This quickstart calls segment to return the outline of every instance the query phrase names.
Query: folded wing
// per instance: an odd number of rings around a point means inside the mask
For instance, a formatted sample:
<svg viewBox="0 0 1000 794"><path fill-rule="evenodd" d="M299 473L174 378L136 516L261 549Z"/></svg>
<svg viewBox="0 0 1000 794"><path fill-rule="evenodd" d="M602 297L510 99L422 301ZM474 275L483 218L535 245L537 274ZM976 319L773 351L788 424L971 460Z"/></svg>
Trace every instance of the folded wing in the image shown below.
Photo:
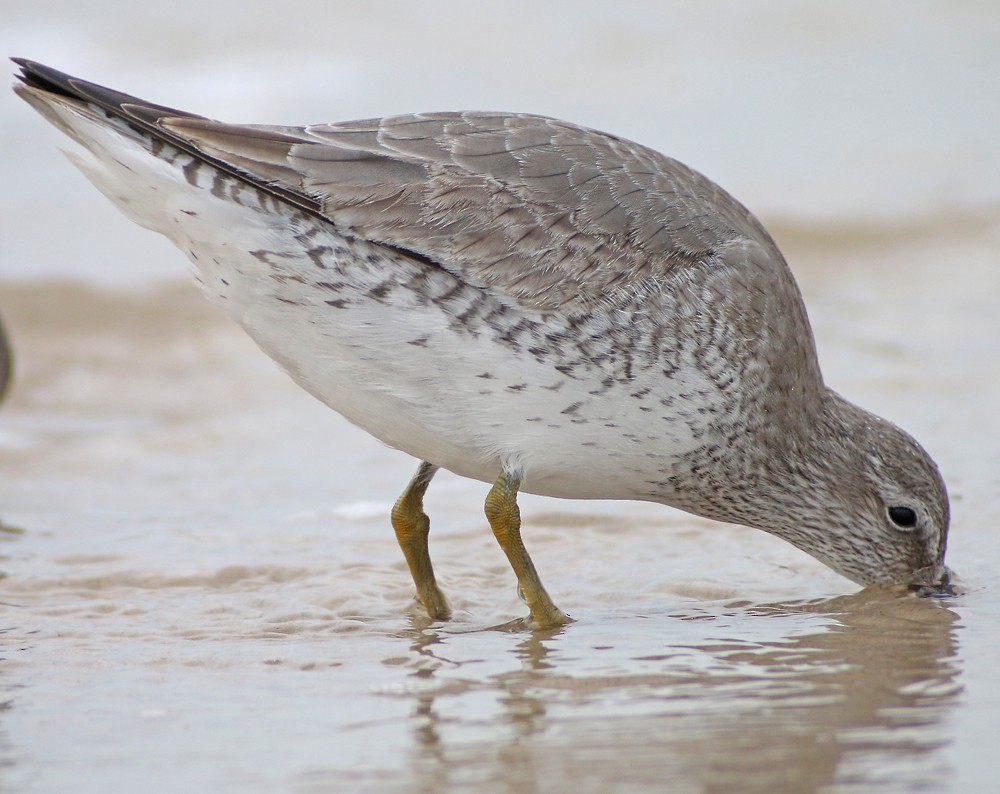
<svg viewBox="0 0 1000 794"><path fill-rule="evenodd" d="M313 215L329 220L342 232L374 241L451 271L464 280L507 296L528 309L549 310L588 305L647 289L673 270L725 256L734 243L774 246L756 219L721 188L683 164L630 141L557 120L533 115L472 112L419 114L305 127L226 124L154 104L20 60L27 89L59 95L62 101L88 103L144 134L183 149Z"/></svg>

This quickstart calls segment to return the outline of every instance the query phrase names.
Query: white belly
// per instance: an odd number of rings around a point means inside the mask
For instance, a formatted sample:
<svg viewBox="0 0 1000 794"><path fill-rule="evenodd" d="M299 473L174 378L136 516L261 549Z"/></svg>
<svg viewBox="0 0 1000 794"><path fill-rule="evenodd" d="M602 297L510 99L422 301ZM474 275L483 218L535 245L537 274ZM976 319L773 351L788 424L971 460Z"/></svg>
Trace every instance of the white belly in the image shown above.
<svg viewBox="0 0 1000 794"><path fill-rule="evenodd" d="M165 235L190 256L199 283L302 387L384 443L462 475L491 483L505 466L523 471L523 490L545 495L579 498L644 498L657 489L648 486L665 467L698 446L705 427L696 409L713 406L722 395L689 361L666 378L656 365L613 379L614 360L591 361L565 341L566 317L526 312L437 268L367 243L345 239L332 227L241 186L236 199L213 194L207 185L189 184L181 174L185 154L167 164L119 137L113 157L74 158L85 173L133 220ZM547 334L557 334L568 359L543 354ZM510 328L520 328L512 343L501 338ZM679 417L678 400L688 406Z"/></svg>
<svg viewBox="0 0 1000 794"><path fill-rule="evenodd" d="M545 346L544 333L558 330L559 318L526 317L515 310L489 320L491 303L478 289L466 286L442 304L427 297L453 292L457 283L451 275L434 270L428 277L427 266L360 243L351 259L327 264L327 273L317 276L309 257L283 257L280 276L265 289L252 289L245 298L232 291L223 301L265 352L281 364L301 386L357 425L389 445L467 477L493 482L504 466L524 471L523 489L544 495L579 498L643 498L646 483L670 462L699 446L695 426L661 404L661 399L687 395L691 418L716 389L692 369L665 380L657 369L638 373L633 380L602 387L605 370L579 362L570 375L556 368L557 359L529 352ZM504 327L527 319L535 326L517 346L501 339ZM422 298L412 289L415 278L427 292ZM340 284L336 291L317 285ZM371 264L369 254L383 259ZM291 271L303 279L286 278Z"/></svg>

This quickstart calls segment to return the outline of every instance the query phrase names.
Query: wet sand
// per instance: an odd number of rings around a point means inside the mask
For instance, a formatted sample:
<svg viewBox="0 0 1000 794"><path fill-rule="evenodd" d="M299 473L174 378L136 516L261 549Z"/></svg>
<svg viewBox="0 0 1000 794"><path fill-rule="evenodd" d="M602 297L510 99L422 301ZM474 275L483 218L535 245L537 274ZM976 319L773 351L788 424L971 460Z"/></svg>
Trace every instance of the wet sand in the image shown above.
<svg viewBox="0 0 1000 794"><path fill-rule="evenodd" d="M949 560L968 592L936 602L857 588L789 546L757 531L715 524L652 505L564 502L524 497L525 539L549 591L578 621L557 634L494 630L526 611L481 512L486 486L441 474L428 493L434 565L457 614L451 623L430 625L412 604L412 587L387 516L416 463L362 435L295 387L183 279L184 260L168 243L124 221L55 151L66 142L10 93L0 101L5 153L0 159L0 314L14 348L14 379L0 410L0 788L13 792L563 792L988 792L996 788L995 757L1000 720L1000 532L999 224L998 6L984 0L952 5L795 2L758 0L720 9L708 4L509 3L470 10L468 3L230 3L84 4L55 0L3 8L0 52L32 58L161 102L235 121L299 123L438 109L487 108L547 113L633 138L704 171L759 214L780 241L805 294L829 384L914 433L938 460L954 500Z"/></svg>
<svg viewBox="0 0 1000 794"><path fill-rule="evenodd" d="M525 611L513 591L514 580L481 515L484 485L444 475L428 494L434 561L457 614L451 623L429 625L412 603L411 584L387 521L388 510L415 463L362 435L295 387L228 321L184 283L115 291L64 283L0 283L0 306L18 357L17 379L0 414L3 640L0 784L11 791L563 791L969 791L993 774L988 750L1000 694L996 532L996 368L983 368L1000 329L992 304L1000 279L992 260L997 228L971 222L964 229L880 236L776 227L810 305L828 381L912 430L939 459L955 499L950 561L970 591L958 599L932 602L884 590L862 591L764 532L714 524L658 506L524 499L525 537L549 589L578 622L557 633L535 634L494 629ZM953 257L963 261L964 279L952 278Z"/></svg>

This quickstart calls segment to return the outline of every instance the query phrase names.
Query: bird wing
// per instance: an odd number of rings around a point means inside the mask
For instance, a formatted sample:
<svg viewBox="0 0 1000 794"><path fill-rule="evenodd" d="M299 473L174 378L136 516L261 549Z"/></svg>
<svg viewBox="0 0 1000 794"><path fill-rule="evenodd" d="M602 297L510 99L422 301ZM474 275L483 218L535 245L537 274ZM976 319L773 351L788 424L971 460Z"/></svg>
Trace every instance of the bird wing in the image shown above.
<svg viewBox="0 0 1000 794"><path fill-rule="evenodd" d="M681 163L628 140L543 116L480 112L428 113L301 127L227 124L158 105L19 59L27 88L96 106L135 129L184 150L337 227L340 232L373 241L449 271L465 281L507 296L526 308L548 310L591 305L646 290L673 270L725 256L728 247L749 242L772 248L770 238L752 214L713 182Z"/></svg>

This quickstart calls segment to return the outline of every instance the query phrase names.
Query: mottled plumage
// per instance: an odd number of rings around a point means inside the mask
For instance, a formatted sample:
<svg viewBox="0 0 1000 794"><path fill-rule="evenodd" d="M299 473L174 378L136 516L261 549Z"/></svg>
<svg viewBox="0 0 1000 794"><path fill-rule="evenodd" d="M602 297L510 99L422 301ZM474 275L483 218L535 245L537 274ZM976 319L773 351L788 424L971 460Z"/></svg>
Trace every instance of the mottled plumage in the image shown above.
<svg viewBox="0 0 1000 794"><path fill-rule="evenodd" d="M153 104L21 60L20 95L87 150L74 161L132 219L166 235L190 256L199 282L300 385L376 437L425 461L392 516L424 604L434 618L449 611L430 570L421 497L438 466L494 484L486 504L490 523L511 560L536 622L549 625L565 620L544 593L517 533L517 489L558 497L654 500L713 518L756 526L783 537L858 582L907 582L946 589L947 495L935 465L915 441L894 426L848 403L823 385L806 313L793 277L771 238L751 213L719 187L685 165L628 140L540 116L492 113L437 113L301 127L225 124Z"/></svg>

